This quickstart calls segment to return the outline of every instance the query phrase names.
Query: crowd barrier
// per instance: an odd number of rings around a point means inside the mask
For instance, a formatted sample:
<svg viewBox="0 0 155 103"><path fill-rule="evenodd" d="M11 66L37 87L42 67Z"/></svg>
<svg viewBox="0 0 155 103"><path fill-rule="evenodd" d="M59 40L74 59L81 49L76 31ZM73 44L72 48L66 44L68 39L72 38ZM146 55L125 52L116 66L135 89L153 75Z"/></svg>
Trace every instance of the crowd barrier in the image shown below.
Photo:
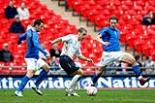
<svg viewBox="0 0 155 103"><path fill-rule="evenodd" d="M155 88L155 76L153 72L151 73L153 74L146 73L144 72L145 77L146 76L150 76L151 78L149 82L142 86L139 82L137 78L131 70L131 68L129 67L125 68L129 71L125 72L121 72L117 70L124 69L120 67L107 67L107 72L104 72L102 76L103 77L100 77L97 83L97 87L100 88ZM60 71L51 71L47 78L39 85L39 88L48 89L63 89L66 87L68 87L68 85L72 78L71 76L67 76L65 72L62 70ZM14 89L18 87L21 82L23 75L0 75L0 89ZM78 89L85 88L91 84L92 82L92 75L88 75L83 77L79 80L77 87ZM35 76L30 80L26 86L26 88L30 88L33 86L37 76ZM11 69L16 68L26 68L26 66L9 66ZM8 68L9 67L8 66L0 66L0 68ZM150 68L153 70L151 71L154 71L154 68ZM148 69L143 67L144 71L145 69ZM115 74L114 72L115 69Z"/></svg>
<svg viewBox="0 0 155 103"><path fill-rule="evenodd" d="M139 82L137 78L138 77L132 76L104 76L100 77L97 83L97 87L100 88L155 88L155 78L154 76L150 76L151 78L149 82L142 86ZM39 86L39 88L48 89L65 89L63 88L68 87L70 80L71 82L71 77L69 77L65 75L58 75L56 76L49 76L43 81L42 82ZM21 82L23 76L0 76L0 89L14 89L18 87ZM88 87L92 82L92 76L83 76L79 81L77 87L79 89ZM36 77L35 77L31 79L26 86L26 88L31 88L34 84Z"/></svg>

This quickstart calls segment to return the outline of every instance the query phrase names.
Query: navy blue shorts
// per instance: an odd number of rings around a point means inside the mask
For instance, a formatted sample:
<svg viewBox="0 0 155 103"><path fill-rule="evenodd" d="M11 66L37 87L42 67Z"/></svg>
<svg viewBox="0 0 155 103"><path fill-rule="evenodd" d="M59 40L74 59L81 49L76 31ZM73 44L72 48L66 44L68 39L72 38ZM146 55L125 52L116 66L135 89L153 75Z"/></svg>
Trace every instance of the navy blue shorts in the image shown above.
<svg viewBox="0 0 155 103"><path fill-rule="evenodd" d="M67 74L70 75L74 73L75 71L79 70L79 67L76 67L76 65L72 59L68 56L65 55L61 55L63 56L60 56L60 64L61 66L64 70L64 72L65 70Z"/></svg>

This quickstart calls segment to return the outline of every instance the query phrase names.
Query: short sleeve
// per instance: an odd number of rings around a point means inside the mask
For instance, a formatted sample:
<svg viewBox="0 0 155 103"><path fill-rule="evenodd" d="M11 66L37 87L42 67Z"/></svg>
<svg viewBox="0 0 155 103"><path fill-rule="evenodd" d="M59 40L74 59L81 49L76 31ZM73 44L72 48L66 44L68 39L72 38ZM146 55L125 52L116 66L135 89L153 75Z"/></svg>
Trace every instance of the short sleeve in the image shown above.
<svg viewBox="0 0 155 103"><path fill-rule="evenodd" d="M65 42L69 41L72 37L72 35L68 35L60 38L63 40L61 41Z"/></svg>
<svg viewBox="0 0 155 103"><path fill-rule="evenodd" d="M76 51L76 56L81 56L82 54L81 50L80 49Z"/></svg>
<svg viewBox="0 0 155 103"><path fill-rule="evenodd" d="M47 56L50 56L50 52L49 54L48 50L45 50L47 54Z"/></svg>
<svg viewBox="0 0 155 103"><path fill-rule="evenodd" d="M106 34L107 30L108 29L104 28L99 32L99 35L104 36Z"/></svg>

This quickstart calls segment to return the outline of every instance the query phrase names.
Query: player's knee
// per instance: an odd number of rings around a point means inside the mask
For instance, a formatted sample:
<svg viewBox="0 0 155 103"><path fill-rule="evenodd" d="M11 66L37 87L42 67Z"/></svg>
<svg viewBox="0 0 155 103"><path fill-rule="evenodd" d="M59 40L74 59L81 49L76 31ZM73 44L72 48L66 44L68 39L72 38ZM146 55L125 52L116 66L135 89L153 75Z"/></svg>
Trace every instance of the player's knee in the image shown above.
<svg viewBox="0 0 155 103"><path fill-rule="evenodd" d="M97 71L97 75L98 74L102 73L105 69L105 66L101 66L103 67L99 67Z"/></svg>
<svg viewBox="0 0 155 103"><path fill-rule="evenodd" d="M98 71L104 71L105 70L105 66L100 66L102 67L98 67L97 70Z"/></svg>
<svg viewBox="0 0 155 103"><path fill-rule="evenodd" d="M133 66L138 65L140 64L135 61L136 62L131 65Z"/></svg>
<svg viewBox="0 0 155 103"><path fill-rule="evenodd" d="M80 69L76 71L72 74L75 75L77 74L83 76L84 74L83 70L81 69Z"/></svg>
<svg viewBox="0 0 155 103"><path fill-rule="evenodd" d="M44 65L43 68L46 72L49 72L50 68L48 66Z"/></svg>
<svg viewBox="0 0 155 103"><path fill-rule="evenodd" d="M84 74L83 70L80 69L78 73L79 75L83 76Z"/></svg>
<svg viewBox="0 0 155 103"><path fill-rule="evenodd" d="M30 78L32 78L34 74L34 71L32 70L27 70L27 74L26 75Z"/></svg>
<svg viewBox="0 0 155 103"><path fill-rule="evenodd" d="M128 53L124 53L120 59L120 61L122 61L132 65L134 65L136 62L135 58L130 54Z"/></svg>
<svg viewBox="0 0 155 103"><path fill-rule="evenodd" d="M81 76L85 75L84 74L83 70L82 72L81 70Z"/></svg>
<svg viewBox="0 0 155 103"><path fill-rule="evenodd" d="M106 67L107 66L102 66L101 68L100 66L100 71L104 71Z"/></svg>

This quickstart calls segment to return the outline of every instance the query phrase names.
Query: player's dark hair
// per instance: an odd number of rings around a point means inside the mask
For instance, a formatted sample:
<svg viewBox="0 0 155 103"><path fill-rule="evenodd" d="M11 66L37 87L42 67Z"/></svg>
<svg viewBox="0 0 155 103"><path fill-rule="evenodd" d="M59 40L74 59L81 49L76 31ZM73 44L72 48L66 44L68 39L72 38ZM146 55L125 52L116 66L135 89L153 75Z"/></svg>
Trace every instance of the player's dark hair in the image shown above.
<svg viewBox="0 0 155 103"><path fill-rule="evenodd" d="M44 22L40 19L38 19L34 21L33 26L33 27L37 25L42 25L40 24Z"/></svg>
<svg viewBox="0 0 155 103"><path fill-rule="evenodd" d="M118 24L118 18L115 16L111 16L109 20L109 21L112 20L116 20Z"/></svg>
<svg viewBox="0 0 155 103"><path fill-rule="evenodd" d="M135 55L135 60L139 60L140 58L140 56L139 55Z"/></svg>
<svg viewBox="0 0 155 103"><path fill-rule="evenodd" d="M155 13L151 13L153 14L153 19L155 19Z"/></svg>
<svg viewBox="0 0 155 103"><path fill-rule="evenodd" d="M81 27L78 29L78 32L83 33L83 32L87 32L87 30L85 28Z"/></svg>

